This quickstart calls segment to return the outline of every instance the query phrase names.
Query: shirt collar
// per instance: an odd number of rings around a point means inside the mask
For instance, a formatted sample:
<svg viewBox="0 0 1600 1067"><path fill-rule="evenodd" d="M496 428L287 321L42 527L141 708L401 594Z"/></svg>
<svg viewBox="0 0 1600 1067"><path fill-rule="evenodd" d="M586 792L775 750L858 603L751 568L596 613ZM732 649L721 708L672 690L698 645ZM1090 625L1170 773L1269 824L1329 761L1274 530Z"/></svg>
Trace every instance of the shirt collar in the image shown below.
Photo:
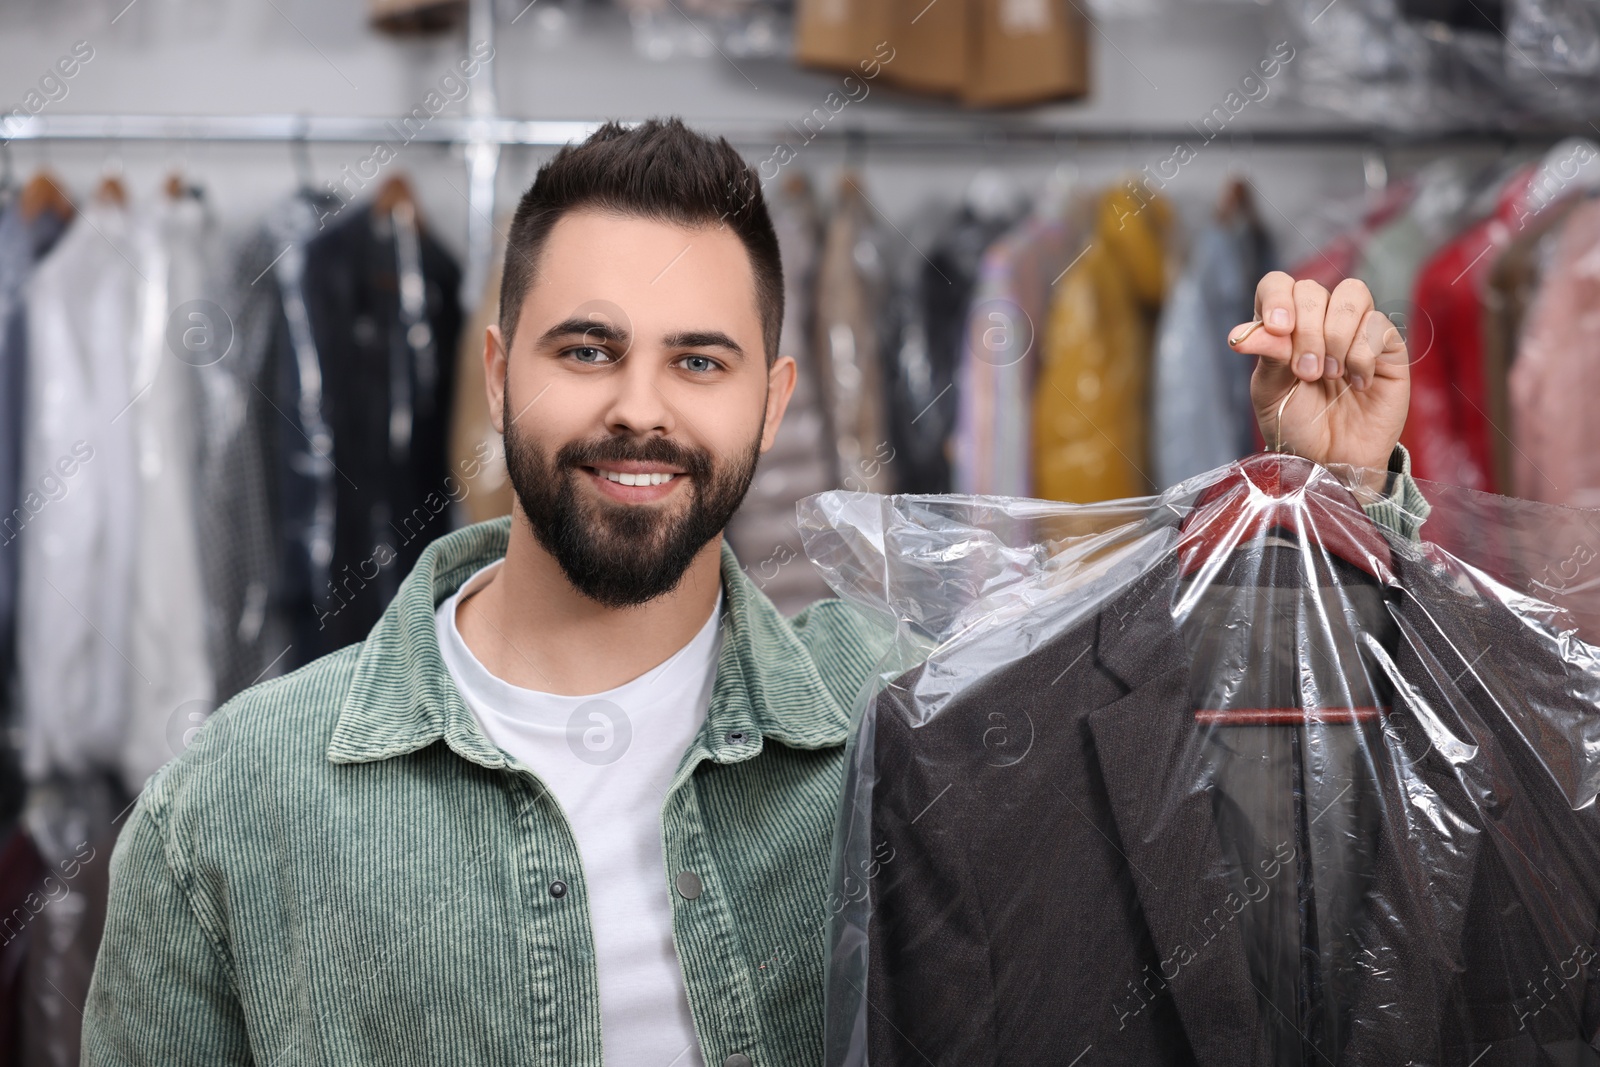
<svg viewBox="0 0 1600 1067"><path fill-rule="evenodd" d="M504 517L457 530L430 543L357 653L353 676L325 755L334 763L370 762L417 751L441 739L460 756L487 768L506 767L511 759L488 739L458 692L444 664L435 631L435 609L478 570L506 553L512 519ZM735 762L758 754L766 737L796 748L823 748L844 743L850 718L823 681L811 655L787 619L748 578L725 540L721 548L721 574L724 594L723 639L707 720L696 743L699 754L719 762Z"/></svg>

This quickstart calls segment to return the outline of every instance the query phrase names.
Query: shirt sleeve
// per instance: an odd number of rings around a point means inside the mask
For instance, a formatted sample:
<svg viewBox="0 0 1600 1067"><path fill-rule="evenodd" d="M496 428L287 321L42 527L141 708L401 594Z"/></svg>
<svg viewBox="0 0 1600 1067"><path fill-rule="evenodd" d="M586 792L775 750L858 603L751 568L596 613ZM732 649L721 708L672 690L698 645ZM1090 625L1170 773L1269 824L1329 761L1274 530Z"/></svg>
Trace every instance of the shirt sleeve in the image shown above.
<svg viewBox="0 0 1600 1067"><path fill-rule="evenodd" d="M1410 456L1404 446L1397 444L1390 458L1385 494L1379 499L1364 505L1364 510L1373 521L1405 539L1413 541L1420 540L1420 529L1431 511L1431 506L1411 475Z"/></svg>
<svg viewBox="0 0 1600 1067"><path fill-rule="evenodd" d="M137 804L111 855L107 919L87 998L81 1056L82 1067L161 1067L177 1064L249 1065L253 1063L245 1020L230 964L221 945L203 927L183 882L170 864L165 844L167 835L157 813L147 805L148 792Z"/></svg>

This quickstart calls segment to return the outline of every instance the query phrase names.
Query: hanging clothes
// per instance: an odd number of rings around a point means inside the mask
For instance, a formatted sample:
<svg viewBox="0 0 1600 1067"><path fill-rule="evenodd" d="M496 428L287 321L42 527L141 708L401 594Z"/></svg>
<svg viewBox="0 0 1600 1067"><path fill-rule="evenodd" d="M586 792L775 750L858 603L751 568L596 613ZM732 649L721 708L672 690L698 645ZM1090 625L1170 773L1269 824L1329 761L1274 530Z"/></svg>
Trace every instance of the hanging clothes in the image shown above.
<svg viewBox="0 0 1600 1067"><path fill-rule="evenodd" d="M834 435L838 485L858 491L885 492L893 485L893 447L889 439L885 399L883 356L885 325L880 317L886 304L891 280L875 213L861 192L857 177L848 173L841 178L824 236L818 269L815 337L824 402Z"/></svg>
<svg viewBox="0 0 1600 1067"><path fill-rule="evenodd" d="M727 526L726 537L749 576L783 613L790 616L816 600L833 595L824 580L805 557L795 517L795 502L804 496L834 488L833 435L822 400L822 388L813 332L820 231L817 204L809 181L797 173L784 181L767 201L779 242L784 272L785 300L779 352L796 360L796 383L775 440L759 462L747 496Z"/></svg>
<svg viewBox="0 0 1600 1067"><path fill-rule="evenodd" d="M317 607L325 601L331 588L337 489L326 369L312 325L306 279L309 245L319 236L320 224L314 200L301 194L267 217L263 228L282 249L282 256L270 267L284 318L277 334L273 390L281 420L275 423L274 472L277 512L281 526L281 556L274 598L287 626L291 650L284 665L292 669L327 651L327 638L318 624Z"/></svg>
<svg viewBox="0 0 1600 1067"><path fill-rule="evenodd" d="M832 575L853 600L897 618L901 635L858 719L833 870L838 912L829 946L827 1064L924 1064L931 1048L953 1064L1069 1063L1091 1046L1098 1063L1272 1066L1585 1062L1600 1016L1594 958L1600 947L1600 818L1594 810L1600 651L1551 624L1556 608L1412 537L1430 506L1403 477L1393 498L1366 503L1307 460L1260 455L1210 481L1203 492L1076 509L950 498L934 509L888 501L865 517L826 499L812 510L818 557L849 560ZM1538 530L1549 518L1522 504L1512 525ZM983 581L965 580L975 556ZM1094 534L1059 538L1064 525Z"/></svg>
<svg viewBox="0 0 1600 1067"><path fill-rule="evenodd" d="M1095 230L1088 249L1055 287L1046 336L1045 362L1034 397L1033 425L1034 494L1045 499L1090 502L1138 495L1150 489L1148 449L1148 388L1153 330L1165 287L1167 243L1173 212L1164 198L1142 201L1122 185L1103 194L1096 209Z"/></svg>
<svg viewBox="0 0 1600 1067"><path fill-rule="evenodd" d="M1517 170L1500 191L1492 213L1445 244L1420 270L1413 299L1416 315L1431 328L1432 348L1411 353L1411 407L1402 437L1413 458L1416 477L1492 492L1497 491L1489 437L1505 430L1490 426L1486 411L1482 293L1495 260L1516 235L1513 227L1537 214L1534 200L1537 165L1529 164Z"/></svg>
<svg viewBox="0 0 1600 1067"><path fill-rule="evenodd" d="M28 283L28 395L23 470L71 470L71 488L57 499L44 501L22 532L17 635L18 687L24 736L24 767L32 780L57 770L68 774L120 767L130 687L151 684L131 671L129 658L135 539L127 534L139 519L135 418L129 415L138 347L150 328L144 296L150 236L125 207L99 200L87 205Z"/></svg>
<svg viewBox="0 0 1600 1067"><path fill-rule="evenodd" d="M461 333L457 356L449 441L451 475L461 483L461 508L465 521L472 524L512 513L514 494L506 466L502 435L494 426L486 398L486 382L483 358L487 327L498 322L505 250L501 235L510 229L509 218L496 227L489 267L482 292Z"/></svg>
<svg viewBox="0 0 1600 1067"><path fill-rule="evenodd" d="M332 446L321 419L319 366L306 317L300 287L305 244L317 234L317 216L334 205L332 197L303 189L271 207L237 253L225 306L234 309L235 349L225 358L199 369L201 445L197 481L198 523L208 599L207 632L215 674L216 702L221 704L252 684L280 673L292 662L288 588L280 571L293 546L298 574L305 575L319 555L325 567L331 551L332 467L312 450L320 435L325 449ZM279 468L280 455L293 457Z"/></svg>
<svg viewBox="0 0 1600 1067"><path fill-rule="evenodd" d="M328 584L307 589L312 614L298 619L295 658L312 658L365 638L428 543L450 530L447 431L461 321L459 267L419 221L412 200L403 197L387 208L377 203L328 229L308 245L302 287L322 376L322 409L332 435L331 467L335 493L333 535Z"/></svg>
<svg viewBox="0 0 1600 1067"><path fill-rule="evenodd" d="M1354 225L1336 234L1331 240L1290 267L1287 272L1294 278L1316 281L1331 291L1342 280L1355 275L1367 243L1376 232L1396 217L1411 200L1414 190L1410 182L1396 182L1371 197L1357 213L1357 220Z"/></svg>
<svg viewBox="0 0 1600 1067"><path fill-rule="evenodd" d="M1505 431L1490 435L1493 481L1504 492L1530 499L1544 499L1541 495L1525 493L1514 472L1514 442L1517 431L1512 410L1510 372L1521 339L1527 312L1541 286L1542 268L1551 255L1557 237L1581 200L1569 195L1524 225L1496 261L1487 277L1483 300L1483 371L1485 387L1485 414L1492 425Z"/></svg>
<svg viewBox="0 0 1600 1067"><path fill-rule="evenodd" d="M1394 318L1408 310L1418 271L1458 225L1468 199L1467 176L1458 161L1445 160L1424 169L1407 187L1415 189L1402 210L1372 231L1362 247L1352 275L1367 284L1377 308Z"/></svg>
<svg viewBox="0 0 1600 1067"><path fill-rule="evenodd" d="M1189 259L1164 306L1158 330L1154 369L1151 453L1157 487L1165 488L1254 452L1256 423L1249 390L1254 363L1227 345L1229 330L1253 318L1255 285L1274 264L1271 240L1250 209L1239 209L1227 217L1210 220L1197 235Z"/></svg>
<svg viewBox="0 0 1600 1067"><path fill-rule="evenodd" d="M1064 205L1051 202L990 244L982 257L966 325L956 381L956 422L953 439L953 487L956 492L1024 496L1031 494L1031 402L1036 374L1044 353L1044 337L1051 287L1079 251L1084 225L1057 214Z"/></svg>
<svg viewBox="0 0 1600 1067"><path fill-rule="evenodd" d="M61 484L59 472L26 472L22 465L26 407L28 354L24 288L38 261L48 254L67 227L69 215L41 206L39 211L24 195L17 195L0 214L0 729L7 739L15 722L12 705L13 658L20 548L16 541L34 510L45 505L34 479L49 477L48 487ZM22 798L19 759L8 739L0 743L0 833L7 829L20 809ZM24 508L25 496L33 500Z"/></svg>
<svg viewBox="0 0 1600 1067"><path fill-rule="evenodd" d="M1014 221L1005 215L975 211L971 203L963 205L945 225L925 257L915 250L906 260L910 277L897 302L902 311L893 359L889 405L890 437L895 453L897 492L940 493L951 491L951 435L956 422L958 399L954 391L957 366L965 342L968 315L983 253Z"/></svg>
<svg viewBox="0 0 1600 1067"><path fill-rule="evenodd" d="M201 399L196 366L225 360L223 312L212 298L217 270L212 219L199 196L187 193L162 199L152 213L150 240L144 245L142 298L144 305L136 346L130 406L121 419L132 423L138 478L128 659L137 682L126 695L126 727L120 765L124 789L135 795L150 775L183 750L183 732L172 730L174 716L214 706L215 684L206 630L208 607L197 528L196 478L198 447L195 412Z"/></svg>
<svg viewBox="0 0 1600 1067"><path fill-rule="evenodd" d="M1509 374L1514 450L1512 487L1518 497L1585 508L1600 508L1600 423L1592 412L1594 398L1600 395L1600 359L1595 358L1600 338L1600 202L1588 199L1577 206L1559 232L1544 279L1528 312L1521 343Z"/></svg>

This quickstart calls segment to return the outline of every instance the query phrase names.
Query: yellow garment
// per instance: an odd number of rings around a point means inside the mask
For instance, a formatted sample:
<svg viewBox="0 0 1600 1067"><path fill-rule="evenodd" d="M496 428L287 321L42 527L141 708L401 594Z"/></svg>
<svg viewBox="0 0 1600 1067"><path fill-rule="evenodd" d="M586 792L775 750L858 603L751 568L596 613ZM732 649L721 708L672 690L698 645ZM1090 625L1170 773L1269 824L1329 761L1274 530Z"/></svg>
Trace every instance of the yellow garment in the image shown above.
<svg viewBox="0 0 1600 1067"><path fill-rule="evenodd" d="M1095 229L1087 249L1055 287L1042 349L1044 360L1033 397L1033 494L1039 498L1084 503L1141 495L1154 490L1147 473L1148 387L1154 328L1166 282L1166 241L1172 229L1172 211L1166 200L1146 194L1144 204L1127 186L1116 187L1102 195L1095 209Z"/></svg>

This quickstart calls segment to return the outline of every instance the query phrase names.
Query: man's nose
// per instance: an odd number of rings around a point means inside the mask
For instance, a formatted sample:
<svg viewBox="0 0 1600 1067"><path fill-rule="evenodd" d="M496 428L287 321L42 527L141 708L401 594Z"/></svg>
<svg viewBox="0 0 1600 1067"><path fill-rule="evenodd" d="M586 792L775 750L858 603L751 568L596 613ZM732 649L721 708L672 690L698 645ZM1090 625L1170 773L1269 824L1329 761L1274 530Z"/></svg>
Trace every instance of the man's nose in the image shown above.
<svg viewBox="0 0 1600 1067"><path fill-rule="evenodd" d="M670 434L676 429L677 414L661 388L658 363L634 351L609 381L612 390L604 417L606 428L614 433L643 435L655 432Z"/></svg>

